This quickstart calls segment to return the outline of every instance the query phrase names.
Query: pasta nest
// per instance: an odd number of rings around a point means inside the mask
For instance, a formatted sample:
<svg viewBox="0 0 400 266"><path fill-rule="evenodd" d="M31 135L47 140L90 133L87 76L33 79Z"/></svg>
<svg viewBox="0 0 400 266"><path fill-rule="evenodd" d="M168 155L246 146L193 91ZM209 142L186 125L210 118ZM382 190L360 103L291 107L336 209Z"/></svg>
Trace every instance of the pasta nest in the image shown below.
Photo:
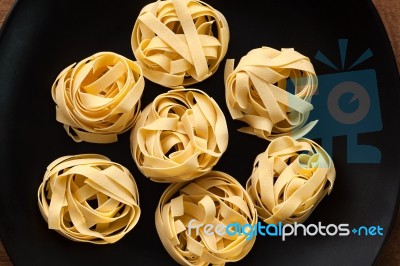
<svg viewBox="0 0 400 266"><path fill-rule="evenodd" d="M77 142L84 141L95 143L109 143L118 141L117 135L127 131L132 127L137 117L140 110L140 101L144 87L144 80L140 66L134 62L120 55L110 52L100 52L67 67L58 76L52 87L52 95L53 99L56 104L56 120L63 124L65 129L70 137Z"/></svg>
<svg viewBox="0 0 400 266"><path fill-rule="evenodd" d="M252 50L240 60L239 64L234 69L234 59L227 60L225 72L226 103L232 118L244 122L249 126L239 129L239 131L257 136L264 139L271 140L281 136L291 136L296 139L302 137L314 127L317 121L306 124L310 112L313 108L311 100L317 89L318 81L312 64L308 58L292 49L284 49L280 51L267 47L263 47ZM294 86L292 94L290 88Z"/></svg>
<svg viewBox="0 0 400 266"><path fill-rule="evenodd" d="M220 63L227 51L229 39L229 31L226 19L220 12L204 2L195 0L165 0L149 4L142 9L133 28L131 43L134 54L138 62L143 69L144 76L148 79L163 86L172 88L190 85L204 80L215 73Z"/></svg>
<svg viewBox="0 0 400 266"><path fill-rule="evenodd" d="M163 245L171 256L181 265L223 265L227 262L238 261L248 254L256 239L256 232L251 230L257 225L257 213L249 196L239 182L229 175L221 172L211 171L211 172L191 182L171 184L162 195L155 214L156 228ZM232 223L236 225L246 225L247 229L246 234L241 234L230 231Z"/></svg>
<svg viewBox="0 0 400 266"><path fill-rule="evenodd" d="M96 244L104 244L113 243L119 240L135 226L140 216L139 198L138 189L134 179L129 170L123 166L111 161L106 157L95 154L83 154L72 156L64 156L52 162L48 167L38 191L38 198L39 208L50 229L54 229L59 233L69 239L81 242L88 242Z"/></svg>
<svg viewBox="0 0 400 266"><path fill-rule="evenodd" d="M323 198L332 191L336 175L334 165L330 157L323 148L311 140L307 139L300 139L297 141L288 136L284 136L276 139L270 143L266 151L258 155L254 163L254 167L251 176L247 181L246 188L256 207L259 217L265 222L270 224L285 223L301 223L305 221Z"/></svg>
<svg viewBox="0 0 400 266"><path fill-rule="evenodd" d="M145 176L157 182L181 182L190 180L209 172L226 150L228 143L228 131L225 118L218 104L204 92L196 89L180 89L167 92L156 97L142 112L131 134L131 152L136 165Z"/></svg>

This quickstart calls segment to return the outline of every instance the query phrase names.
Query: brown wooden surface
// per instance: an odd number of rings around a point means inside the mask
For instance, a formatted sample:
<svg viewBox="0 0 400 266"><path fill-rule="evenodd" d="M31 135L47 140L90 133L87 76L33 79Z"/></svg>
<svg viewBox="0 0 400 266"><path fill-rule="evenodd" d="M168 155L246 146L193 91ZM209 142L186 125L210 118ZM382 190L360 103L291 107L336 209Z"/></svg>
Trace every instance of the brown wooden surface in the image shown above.
<svg viewBox="0 0 400 266"><path fill-rule="evenodd" d="M4 21L4 20L13 4L16 1L14 0L0 0L0 27L1 27ZM3 266L7 266L12 265L6 252L0 239L0 265Z"/></svg>
<svg viewBox="0 0 400 266"><path fill-rule="evenodd" d="M400 0L373 0L374 3L380 14L389 36L397 61L398 66L400 66ZM378 265L386 266L387 265L400 265L400 213L399 211L393 230L383 251L378 261ZM0 0L0 28L8 12L15 1L16 0ZM0 240L0 265L5 266L12 265Z"/></svg>

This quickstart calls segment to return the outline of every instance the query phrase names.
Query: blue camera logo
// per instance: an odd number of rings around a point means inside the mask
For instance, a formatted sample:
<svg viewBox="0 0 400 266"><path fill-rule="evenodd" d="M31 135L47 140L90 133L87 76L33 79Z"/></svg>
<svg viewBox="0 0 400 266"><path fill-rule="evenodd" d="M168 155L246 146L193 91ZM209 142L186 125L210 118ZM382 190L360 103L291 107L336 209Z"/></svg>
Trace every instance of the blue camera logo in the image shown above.
<svg viewBox="0 0 400 266"><path fill-rule="evenodd" d="M334 136L347 136L347 163L381 163L381 153L378 148L370 145L362 145L358 143L358 135L364 133L379 132L382 128L382 122L380 110L377 80L375 70L371 69L352 71L351 69L373 56L372 51L368 49L349 67L345 69L345 62L348 40L346 39L338 40L341 58L341 70L344 72L339 72L318 76L318 93L313 97L312 102L315 109L311 112L309 121L315 120L319 120L315 127L306 136L310 138L318 138L322 140L322 145L327 152L332 155L332 141ZM315 58L325 64L338 71L340 69L332 63L322 52L318 51Z"/></svg>

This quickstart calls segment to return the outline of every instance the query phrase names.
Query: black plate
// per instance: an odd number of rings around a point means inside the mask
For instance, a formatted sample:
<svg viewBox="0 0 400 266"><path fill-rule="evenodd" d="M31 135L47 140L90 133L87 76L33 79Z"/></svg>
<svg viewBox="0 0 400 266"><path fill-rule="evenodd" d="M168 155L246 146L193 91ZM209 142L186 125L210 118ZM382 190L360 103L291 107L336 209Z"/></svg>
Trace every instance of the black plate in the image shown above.
<svg viewBox="0 0 400 266"><path fill-rule="evenodd" d="M133 59L130 43L131 31L139 11L148 1L66 1L38 0L18 2L4 28L0 39L1 176L0 180L1 238L13 262L17 265L61 264L70 265L85 263L147 265L170 265L174 263L161 244L154 226L154 212L160 196L166 185L151 182L139 173L130 154L129 133L122 135L118 143L106 145L74 143L55 119L55 105L51 99L50 88L58 73L66 66L99 51L113 51ZM380 226L384 228L384 236L310 237L291 237L284 242L276 237L258 237L253 249L238 265L275 265L366 265L374 262L390 231L398 203L399 187L399 157L396 126L399 113L399 77L390 44L378 14L370 1L249 1L210 1L210 4L225 14L232 32L227 58L239 58L253 48L268 46L276 48L291 47L310 57L320 78L320 94L314 97L315 109L312 116L320 118L320 123L310 137L323 137L324 147L331 151L337 170L337 178L332 194L324 199L306 223L348 223L351 228L361 226ZM135 176L139 186L142 214L138 226L116 244L102 246L73 242L48 229L38 209L36 194L47 165L60 156L80 153L100 153L128 167ZM205 91L217 100L226 115L230 131L230 143L228 149L215 169L224 171L236 177L243 185L250 174L255 156L266 148L267 142L252 136L239 133L235 130L241 125L230 119L225 103L222 65L216 74L204 82L193 86ZM338 110L329 112L329 99L335 103L330 92L344 82L352 82L365 90L370 101L369 112L351 125L340 123L341 115L340 110L350 115L351 120L366 98L358 95L358 100L350 103L351 91L336 98ZM146 104L166 89L148 82L142 100ZM338 68L331 67L323 54ZM361 55L360 63L351 67ZM347 41L347 54L343 55Z"/></svg>

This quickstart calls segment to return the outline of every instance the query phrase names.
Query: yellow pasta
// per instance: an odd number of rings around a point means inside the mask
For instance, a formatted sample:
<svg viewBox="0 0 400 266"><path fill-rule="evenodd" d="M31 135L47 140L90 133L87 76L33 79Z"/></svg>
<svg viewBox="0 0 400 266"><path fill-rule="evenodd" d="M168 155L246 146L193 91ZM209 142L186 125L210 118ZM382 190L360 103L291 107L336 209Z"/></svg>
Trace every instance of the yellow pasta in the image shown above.
<svg viewBox="0 0 400 266"><path fill-rule="evenodd" d="M132 34L131 43L134 54L143 71L145 77L150 80L165 87L175 88L193 84L204 80L215 73L228 48L229 36L228 25L225 18L221 13L202 1L194 0L166 0L164 1L157 1L146 6L142 9L136 21Z"/></svg>
<svg viewBox="0 0 400 266"><path fill-rule="evenodd" d="M144 87L144 80L140 66L134 62L120 55L110 52L100 52L66 68L58 76L52 87L52 95L53 99L56 104L56 117L57 121L63 124L66 131L71 138L77 142L83 141L95 143L109 143L118 141L117 135L127 131L132 127L137 117L140 110L140 99L142 95Z"/></svg>
<svg viewBox="0 0 400 266"><path fill-rule="evenodd" d="M221 110L215 101L202 91L194 89L182 89L170 91L160 95L144 109L131 133L131 150L134 161L142 173L154 181L161 182L181 182L190 180L209 172L226 150L228 142L228 131L225 118Z"/></svg>
<svg viewBox="0 0 400 266"><path fill-rule="evenodd" d="M242 127L239 131L257 136L264 139L271 140L281 136L290 136L296 139L302 137L314 127L317 121L306 124L309 114L313 107L310 102L317 88L317 78L312 64L308 58L292 49L284 49L280 51L267 47L262 47L250 51L246 56L242 58L234 70L234 59L227 60L225 71L226 103L232 118L246 123L249 127ZM287 88L288 78L294 83L294 94L290 93Z"/></svg>
<svg viewBox="0 0 400 266"><path fill-rule="evenodd" d="M229 228L231 223L246 224L248 229L257 227L257 213L249 196L239 182L227 174L215 171L211 172L191 182L173 184L168 187L161 197L155 216L156 228L163 245L176 262L182 265L223 265L227 262L232 262L240 260L249 253L256 239L255 234L249 239L249 235L256 232L248 230L246 234L230 234L224 233L224 226ZM196 228L192 229L193 224Z"/></svg>
<svg viewBox="0 0 400 266"><path fill-rule="evenodd" d="M325 195L329 195L333 188L336 174L334 165L329 155L317 144L311 140L307 139L300 139L297 141L287 136L283 136L271 142L265 152L258 155L255 161L253 172L246 185L246 189L249 193L256 207L259 217L265 222L271 224L277 224L278 222L289 223L300 223L305 221Z"/></svg>
<svg viewBox="0 0 400 266"><path fill-rule="evenodd" d="M104 244L113 243L119 240L135 226L140 216L139 197L137 186L134 179L128 169L119 164L112 162L106 157L95 154L82 154L84 155L65 156L53 161L48 167L38 191L38 198L39 208L50 229L54 229L59 233L69 239L81 242L89 242L95 244Z"/></svg>

